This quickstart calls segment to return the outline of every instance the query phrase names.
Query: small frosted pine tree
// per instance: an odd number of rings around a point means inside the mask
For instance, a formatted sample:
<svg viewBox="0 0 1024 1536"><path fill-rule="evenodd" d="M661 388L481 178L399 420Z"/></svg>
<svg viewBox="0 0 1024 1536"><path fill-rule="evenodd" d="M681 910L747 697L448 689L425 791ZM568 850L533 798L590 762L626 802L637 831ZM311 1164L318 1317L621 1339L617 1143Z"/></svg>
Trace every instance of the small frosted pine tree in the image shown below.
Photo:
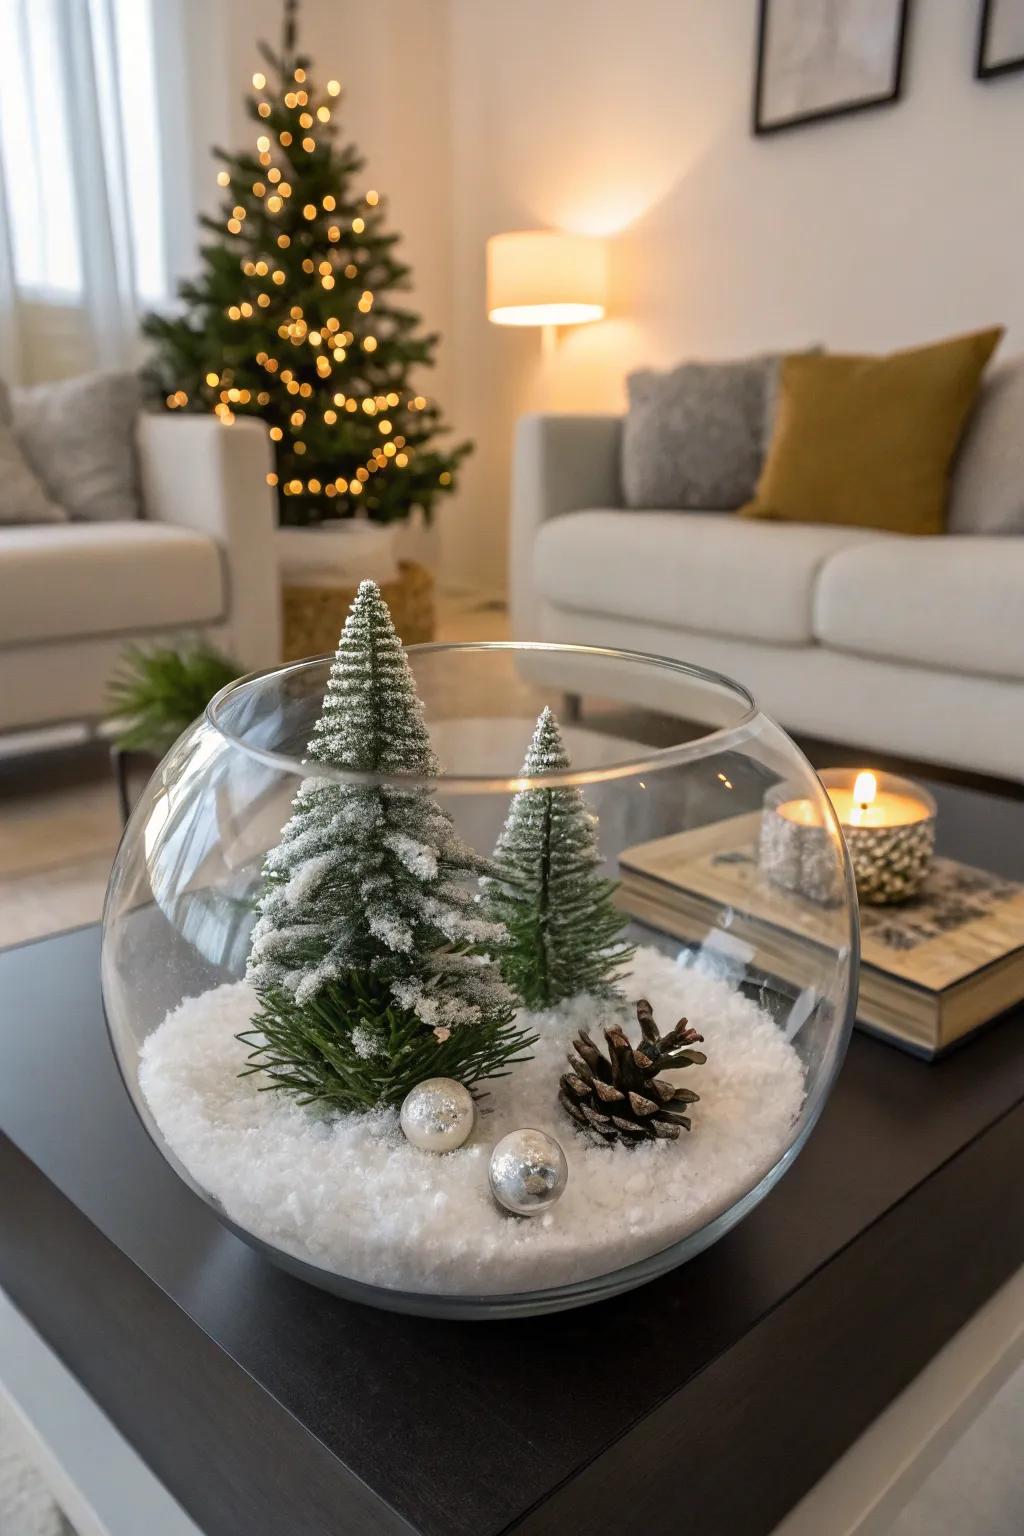
<svg viewBox="0 0 1024 1536"><path fill-rule="evenodd" d="M510 941L497 953L503 976L528 1008L547 1008L581 992L604 996L616 992L615 982L634 952L621 942L626 920L612 904L617 882L600 877L595 818L578 788L526 789L516 794L494 854L495 873L482 878L484 910L489 919L506 926ZM521 772L526 778L571 768L554 713L546 707L539 719Z"/></svg>
<svg viewBox="0 0 1024 1536"><path fill-rule="evenodd" d="M513 1025L515 997L484 950L499 949L507 938L500 921L481 915L471 880L489 866L464 843L428 785L347 784L315 772L315 764L367 774L435 776L437 767L408 661L376 584L365 581L352 605L332 667L322 713L307 750L314 770L301 786L279 845L266 856L265 887L252 937L248 974L263 1006L241 1039L251 1047L250 1067L306 1101L323 1100L345 1110L395 1103L427 1076L451 1076L468 1085L499 1072L531 1041Z"/></svg>

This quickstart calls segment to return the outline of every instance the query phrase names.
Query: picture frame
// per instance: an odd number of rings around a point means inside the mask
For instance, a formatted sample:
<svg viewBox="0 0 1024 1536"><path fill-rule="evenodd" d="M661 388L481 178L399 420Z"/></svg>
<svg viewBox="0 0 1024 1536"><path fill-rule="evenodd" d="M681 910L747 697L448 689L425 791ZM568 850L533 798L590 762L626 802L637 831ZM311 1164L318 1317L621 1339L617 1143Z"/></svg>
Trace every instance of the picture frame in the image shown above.
<svg viewBox="0 0 1024 1536"><path fill-rule="evenodd" d="M1012 72L1024 70L1024 0L981 0L975 68L975 79L990 80Z"/></svg>
<svg viewBox="0 0 1024 1536"><path fill-rule="evenodd" d="M755 135L762 136L895 103L902 94L906 45L911 0L759 0L752 130Z"/></svg>

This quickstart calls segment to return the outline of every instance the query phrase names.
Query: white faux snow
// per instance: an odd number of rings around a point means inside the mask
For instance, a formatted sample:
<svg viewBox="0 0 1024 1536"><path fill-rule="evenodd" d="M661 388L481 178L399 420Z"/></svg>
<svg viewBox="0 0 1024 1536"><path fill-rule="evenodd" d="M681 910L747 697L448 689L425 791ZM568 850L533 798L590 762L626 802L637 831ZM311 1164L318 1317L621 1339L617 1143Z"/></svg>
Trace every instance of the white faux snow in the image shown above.
<svg viewBox="0 0 1024 1536"><path fill-rule="evenodd" d="M639 949L624 987L630 999L647 996L663 1032L683 1014L704 1034L708 1063L673 1075L702 1096L689 1110L694 1128L675 1142L661 1141L631 1149L590 1146L557 1104L558 1081L572 1036L582 1024L600 1042L603 1005L583 996L547 1013L520 1013L518 1022L541 1035L532 1060L492 1083L472 1136L461 1150L442 1156L421 1152L404 1141L395 1111L340 1117L301 1107L281 1091L258 1092L259 1076L238 1077L246 1053L234 1034L249 1027L256 1000L248 983L229 984L182 1003L143 1044L139 1077L144 1096L171 1151L239 1226L295 1257L366 1283L411 1291L489 1294L528 1291L604 1274L656 1252L705 1224L751 1189L783 1154L804 1097L802 1063L767 1013L720 978L679 966L652 948ZM560 1202L541 1217L517 1220L498 1211L488 1191L489 1150L507 1132L528 1125L555 1135L569 1160L568 1186ZM639 1040L635 1020L626 1031Z"/></svg>

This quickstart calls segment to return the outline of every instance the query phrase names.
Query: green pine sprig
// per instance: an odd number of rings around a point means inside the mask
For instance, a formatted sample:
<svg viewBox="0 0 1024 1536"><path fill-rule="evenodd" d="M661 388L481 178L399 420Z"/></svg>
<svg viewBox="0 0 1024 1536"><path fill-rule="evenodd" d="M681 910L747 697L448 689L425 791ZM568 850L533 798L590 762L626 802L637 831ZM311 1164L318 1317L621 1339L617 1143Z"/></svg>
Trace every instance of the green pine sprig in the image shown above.
<svg viewBox="0 0 1024 1536"><path fill-rule="evenodd" d="M241 1075L260 1073L267 1078L260 1090L285 1090L301 1104L320 1103L345 1113L399 1105L410 1090L429 1076L451 1077L472 1090L481 1080L506 1075L538 1038L515 1026L512 1012L492 1021L487 1031L465 1026L436 1034L410 1011L396 1006L388 989L366 974L352 971L321 989L314 998L299 1005L292 994L282 989L264 990L251 1028L236 1037L249 1048L249 1065Z"/></svg>
<svg viewBox="0 0 1024 1536"><path fill-rule="evenodd" d="M176 648L165 645L127 647L107 688L108 719L114 724L116 745L127 751L145 751L161 757L179 736L204 710L215 693L239 676L242 668L204 641L192 640Z"/></svg>

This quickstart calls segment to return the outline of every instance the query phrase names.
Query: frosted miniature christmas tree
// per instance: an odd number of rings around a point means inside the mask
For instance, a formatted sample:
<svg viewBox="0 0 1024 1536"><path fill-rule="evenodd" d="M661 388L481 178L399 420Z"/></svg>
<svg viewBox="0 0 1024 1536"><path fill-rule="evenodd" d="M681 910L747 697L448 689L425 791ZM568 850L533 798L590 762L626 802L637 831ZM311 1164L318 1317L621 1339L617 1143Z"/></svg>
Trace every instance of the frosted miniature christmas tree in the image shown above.
<svg viewBox="0 0 1024 1536"><path fill-rule="evenodd" d="M247 974L263 1005L243 1039L251 1048L250 1067L306 1101L323 1100L345 1110L399 1102L415 1084L430 1076L451 1076L468 1085L501 1071L530 1040L512 1025L515 998L486 952L500 948L507 938L500 920L482 916L471 882L488 864L463 842L428 784L348 784L315 772L315 765L377 775L433 777L438 771L409 664L376 584L364 581L350 611L331 670L323 710L307 750L314 771L301 785L279 845L266 856L266 885L253 934Z"/></svg>
<svg viewBox="0 0 1024 1536"><path fill-rule="evenodd" d="M503 976L528 1008L547 1008L579 993L606 995L615 991L615 980L634 952L620 941L626 920L612 905L616 883L597 874L601 861L597 846L596 819L577 788L524 789L515 796L493 857L497 873L483 878L484 909L489 918L506 925L510 942L497 953ZM526 778L571 768L554 713L546 707L539 719L521 773Z"/></svg>

